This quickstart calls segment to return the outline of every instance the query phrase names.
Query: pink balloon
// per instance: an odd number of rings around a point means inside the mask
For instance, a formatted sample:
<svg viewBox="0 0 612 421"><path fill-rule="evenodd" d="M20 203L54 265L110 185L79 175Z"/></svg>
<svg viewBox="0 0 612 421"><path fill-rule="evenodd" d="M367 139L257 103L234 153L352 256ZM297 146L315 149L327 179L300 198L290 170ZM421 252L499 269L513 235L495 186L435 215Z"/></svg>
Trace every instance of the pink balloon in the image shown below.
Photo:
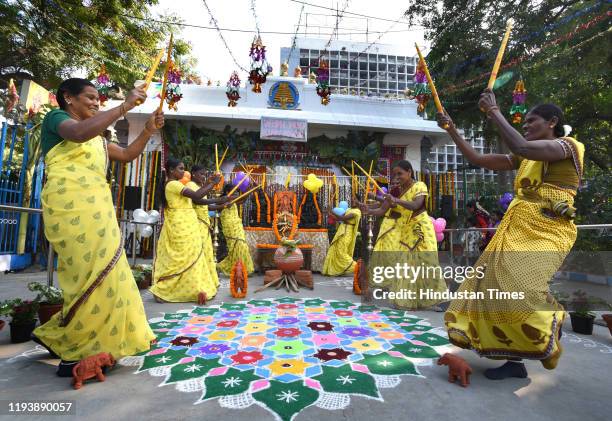
<svg viewBox="0 0 612 421"><path fill-rule="evenodd" d="M439 242L443 241L444 237L444 233L442 232L436 232L436 238L437 242Z"/></svg>
<svg viewBox="0 0 612 421"><path fill-rule="evenodd" d="M443 218L437 218L434 223L434 227L436 228L436 232L441 232L445 229L446 225L446 220Z"/></svg>

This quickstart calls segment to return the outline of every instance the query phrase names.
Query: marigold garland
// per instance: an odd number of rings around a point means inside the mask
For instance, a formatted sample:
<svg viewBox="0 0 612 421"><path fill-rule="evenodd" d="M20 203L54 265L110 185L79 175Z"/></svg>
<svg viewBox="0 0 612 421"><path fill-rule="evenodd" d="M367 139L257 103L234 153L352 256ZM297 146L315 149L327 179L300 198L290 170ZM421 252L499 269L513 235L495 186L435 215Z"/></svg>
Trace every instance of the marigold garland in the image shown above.
<svg viewBox="0 0 612 421"><path fill-rule="evenodd" d="M362 295L362 292L359 283L359 275L363 261L360 258L356 263L354 270L353 283L353 290L354 294L358 295Z"/></svg>
<svg viewBox="0 0 612 421"><path fill-rule="evenodd" d="M245 298L247 293L248 285L248 274L245 266L242 261L243 260L238 260L231 270L230 275L230 290L232 297L237 298ZM236 288L236 273L239 266L242 270L242 273L244 284L239 292Z"/></svg>
<svg viewBox="0 0 612 421"><path fill-rule="evenodd" d="M256 206L257 211L257 215L256 219L258 224L260 223L261 217L261 207L259 199L259 192L256 192L254 196L255 196Z"/></svg>
<svg viewBox="0 0 612 421"><path fill-rule="evenodd" d="M314 201L315 207L317 211L317 224L320 225L322 224L322 213L318 205L316 194L315 194L311 192L307 192L303 197L298 212L298 221L301 223L302 208L305 203L306 200L309 193L313 194Z"/></svg>

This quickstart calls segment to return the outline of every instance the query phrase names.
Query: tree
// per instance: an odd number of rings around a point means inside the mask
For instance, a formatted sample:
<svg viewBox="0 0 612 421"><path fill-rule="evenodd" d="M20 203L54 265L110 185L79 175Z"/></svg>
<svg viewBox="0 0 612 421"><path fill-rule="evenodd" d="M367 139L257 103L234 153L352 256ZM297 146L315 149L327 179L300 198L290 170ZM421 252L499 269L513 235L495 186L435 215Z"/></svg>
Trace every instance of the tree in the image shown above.
<svg viewBox="0 0 612 421"><path fill-rule="evenodd" d="M418 22L426 26L426 36L433 44L427 60L436 81L443 105L460 127L479 126L486 120L477 107L478 96L486 85L508 18L514 18L515 24L503 63L512 65L502 70L500 74L511 71L513 81L520 76L525 80L529 105L545 102L555 103L564 110L567 122L573 126L573 132L586 147L586 163L605 172L609 172L610 160L612 94L609 72L612 55L609 47L612 35L609 30L609 15L607 1L551 0L534 1L530 0L422 0L411 5L407 11L413 22ZM509 110L514 83L509 83L495 90L501 110ZM485 137L491 140L495 138L491 125L485 123Z"/></svg>
<svg viewBox="0 0 612 421"><path fill-rule="evenodd" d="M147 21L151 16L148 7L157 4L158 0L92 0L85 2L78 0L65 1L59 0L7 0L0 3L0 36L4 41L0 45L0 79L6 83L10 78L23 79L32 79L48 89L56 87L60 81L79 69L86 69L91 78L95 77L101 65L105 64L111 79L124 88L132 87L135 80L142 79L156 54L158 48L165 43L170 31L178 32L176 25ZM182 69L184 74L192 71L195 60L189 56L191 48L189 44L179 39L175 44L174 52L178 57L177 62L188 67ZM165 16L162 20L176 23L181 22L176 16Z"/></svg>

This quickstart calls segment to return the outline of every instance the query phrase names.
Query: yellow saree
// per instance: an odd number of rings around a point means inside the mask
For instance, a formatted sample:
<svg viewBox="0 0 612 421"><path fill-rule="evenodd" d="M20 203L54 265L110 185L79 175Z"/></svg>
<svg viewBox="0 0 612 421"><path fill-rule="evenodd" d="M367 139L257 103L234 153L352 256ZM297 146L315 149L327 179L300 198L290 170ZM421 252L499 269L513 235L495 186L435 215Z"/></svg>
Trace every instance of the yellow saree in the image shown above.
<svg viewBox="0 0 612 421"><path fill-rule="evenodd" d="M356 263L353 259L354 250L361 217L361 212L357 207L347 210L346 215L355 215L351 221L341 223L328 250L324 263L322 274L329 276L339 276L344 274L353 272Z"/></svg>
<svg viewBox="0 0 612 421"><path fill-rule="evenodd" d="M33 333L65 361L76 361L101 352L107 352L118 358L148 350L155 336L148 325L142 301L124 252L121 234L115 215L110 190L105 180L106 156L103 139L99 136L83 143L64 140L52 148L45 157L47 179L42 194L44 233L58 255L58 283L64 294L63 310L45 324L37 328Z"/></svg>
<svg viewBox="0 0 612 421"><path fill-rule="evenodd" d="M197 301L199 292L204 292L209 300L216 295L217 287L209 269L205 255L205 249L196 213L191 200L180 193L186 188L178 181L174 180L167 183L165 189L167 204L164 215L164 220L157 247L157 255L154 263L153 276L154 284L150 290L154 295L168 302L182 302Z"/></svg>
<svg viewBox="0 0 612 421"><path fill-rule="evenodd" d="M571 138L558 139L566 151L567 159L550 163L527 160L516 156L511 158L519 168L514 184L516 196L510 205L491 241L475 266L485 267L484 278L469 278L459 287L459 292L479 292L488 297L488 289L522 294L525 298L511 299L457 299L452 302L445 316L445 322L451 342L460 347L476 351L479 355L491 358L523 358L540 360L546 369L555 368L562 351L557 335L565 317L563 309L549 293L548 284L572 247L578 230L570 218L574 197L582 175L584 146Z"/></svg>
<svg viewBox="0 0 612 421"><path fill-rule="evenodd" d="M436 299L421 298L421 292L428 292L432 293L446 291L446 286L439 263L437 242L434 227L426 210L414 217L413 212L408 210L409 216L403 220L404 224L401 231L400 250L407 253L409 265L416 268L425 268L427 272L418 274L415 279L402 278L395 280L391 289L395 291L414 291L414 299L399 294L400 298L391 300L397 307L411 309L427 308L440 302ZM406 193L404 200L412 201L421 196L429 196L426 184L422 182L415 182Z"/></svg>
<svg viewBox="0 0 612 421"><path fill-rule="evenodd" d="M211 278L217 288L219 286L219 282L213 248L211 233L211 223L207 205L199 205L193 204L199 223L200 230L204 247L204 254L208 267ZM191 181L185 186L197 191L200 187L195 182Z"/></svg>
<svg viewBox="0 0 612 421"><path fill-rule="evenodd" d="M401 248L400 243L402 227L406 219L410 217L412 211L399 207L389 209L383 218L375 244L370 262L368 266L372 268L394 266L398 263ZM392 285L393 279L388 278L379 283L371 282L371 286L375 288L387 288ZM400 196L400 200L407 200L408 190Z"/></svg>
<svg viewBox="0 0 612 421"><path fill-rule="evenodd" d="M227 242L228 254L222 261L218 263L218 267L225 275L229 275L234 264L241 258L249 274L253 272L254 268L246 240L246 236L241 219L238 214L237 204L233 204L228 208L222 210L220 215L223 233Z"/></svg>

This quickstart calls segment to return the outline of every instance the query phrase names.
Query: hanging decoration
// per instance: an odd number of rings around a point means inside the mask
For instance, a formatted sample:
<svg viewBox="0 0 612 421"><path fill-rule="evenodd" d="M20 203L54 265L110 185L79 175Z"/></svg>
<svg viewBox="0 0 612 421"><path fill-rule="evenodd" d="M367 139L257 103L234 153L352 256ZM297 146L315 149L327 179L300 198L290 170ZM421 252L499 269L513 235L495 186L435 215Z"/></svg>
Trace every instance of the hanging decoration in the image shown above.
<svg viewBox="0 0 612 421"><path fill-rule="evenodd" d="M513 104L510 110L510 114L512 119L512 124L519 124L523 121L524 117L527 112L527 108L525 104L526 100L527 92L524 85L524 81L521 79L516 82L516 84L512 96L513 100Z"/></svg>
<svg viewBox="0 0 612 421"><path fill-rule="evenodd" d="M251 64L251 68L248 79L251 85L253 85L252 91L256 93L261 93L261 85L265 83L268 75L271 71L271 67L266 60L266 49L262 42L261 37L256 36L253 41L250 51Z"/></svg>
<svg viewBox="0 0 612 421"><path fill-rule="evenodd" d="M317 76L316 80L317 86L316 90L317 94L321 97L321 105L328 105L330 101L329 97L331 93L329 86L329 66L326 59L320 59L320 66L317 72Z"/></svg>
<svg viewBox="0 0 612 421"><path fill-rule="evenodd" d="M427 104L430 98L431 91L430 91L425 70L425 64L423 60L419 60L416 70L414 78L415 84L414 95L418 105L418 112L421 113L424 111Z"/></svg>
<svg viewBox="0 0 612 421"><path fill-rule="evenodd" d="M168 109L176 111L178 110L176 104L182 99L183 95L180 88L181 80L181 72L172 60L169 64L168 79L165 94L165 99L168 105Z"/></svg>
<svg viewBox="0 0 612 421"><path fill-rule="evenodd" d="M107 72L105 64L102 64L99 73L97 77L93 82L99 94L99 98L100 106L104 106L109 97L109 92L114 84L111 80L109 75Z"/></svg>
<svg viewBox="0 0 612 421"><path fill-rule="evenodd" d="M227 83L226 94L229 101L228 103L228 107L234 107L237 105L237 101L240 99L239 90L240 84L240 80L237 72L233 71L230 78Z"/></svg>

